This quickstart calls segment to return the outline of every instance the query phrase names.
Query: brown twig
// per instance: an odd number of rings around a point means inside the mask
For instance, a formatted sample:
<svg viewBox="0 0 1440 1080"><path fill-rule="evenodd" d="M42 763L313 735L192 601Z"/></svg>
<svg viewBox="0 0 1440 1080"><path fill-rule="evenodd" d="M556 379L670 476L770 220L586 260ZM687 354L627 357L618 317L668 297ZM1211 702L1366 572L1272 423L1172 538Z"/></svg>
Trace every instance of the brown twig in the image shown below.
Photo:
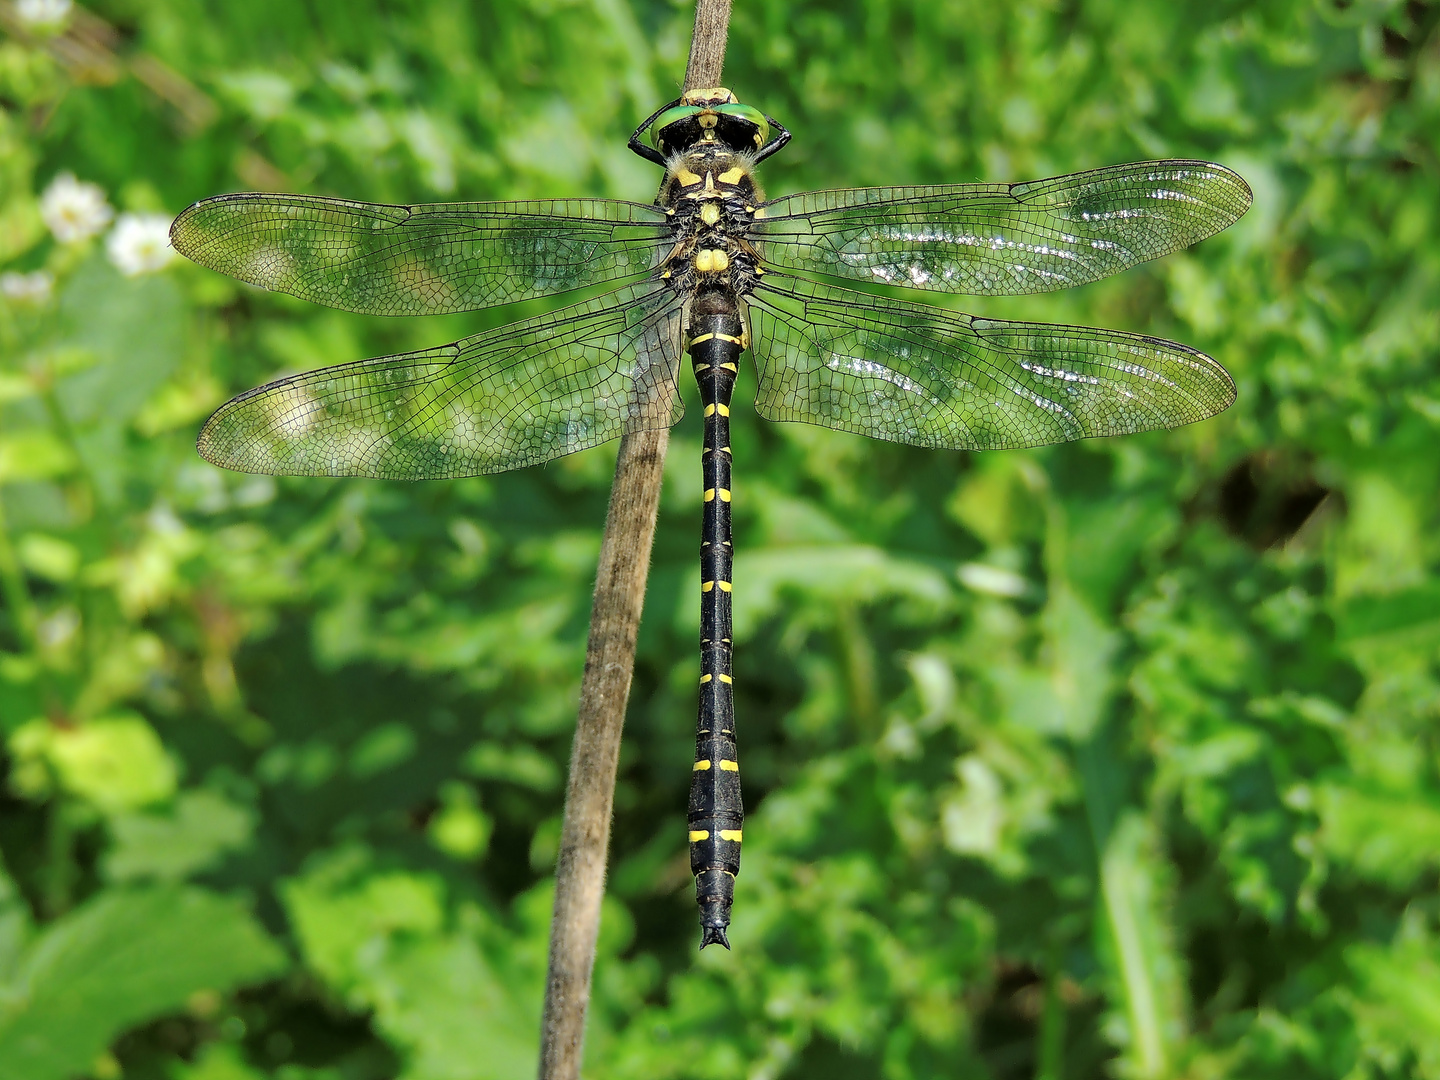
<svg viewBox="0 0 1440 1080"><path fill-rule="evenodd" d="M583 1036L598 934L621 735L632 677L635 649L661 489L669 429L629 433L621 441L598 568L583 681L571 760L557 868L539 1068L539 1080L577 1080L581 1068ZM719 85L723 65L731 0L698 0L692 43L684 89Z"/></svg>
<svg viewBox="0 0 1440 1080"><path fill-rule="evenodd" d="M699 0L684 86L685 90L718 86L721 82L731 10L731 0Z"/></svg>

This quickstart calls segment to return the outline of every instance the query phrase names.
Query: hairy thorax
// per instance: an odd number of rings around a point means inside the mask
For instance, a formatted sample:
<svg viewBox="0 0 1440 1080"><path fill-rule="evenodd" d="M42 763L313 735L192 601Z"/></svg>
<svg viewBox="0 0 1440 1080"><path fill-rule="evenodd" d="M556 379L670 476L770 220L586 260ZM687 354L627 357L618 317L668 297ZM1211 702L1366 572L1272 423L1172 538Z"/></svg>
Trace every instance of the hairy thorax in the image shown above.
<svg viewBox="0 0 1440 1080"><path fill-rule="evenodd" d="M760 206L764 197L755 180L753 155L704 141L669 159L658 201L671 216L674 244L659 265L659 276L683 294L720 289L742 296L751 291L762 272L759 255L748 238L753 222L764 214Z"/></svg>

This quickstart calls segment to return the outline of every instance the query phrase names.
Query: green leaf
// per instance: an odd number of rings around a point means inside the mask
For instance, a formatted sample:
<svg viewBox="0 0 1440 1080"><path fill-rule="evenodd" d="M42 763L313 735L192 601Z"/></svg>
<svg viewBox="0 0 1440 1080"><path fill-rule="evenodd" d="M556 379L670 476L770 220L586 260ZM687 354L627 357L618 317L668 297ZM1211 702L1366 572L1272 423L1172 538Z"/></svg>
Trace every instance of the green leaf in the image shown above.
<svg viewBox="0 0 1440 1080"><path fill-rule="evenodd" d="M71 470L75 463L73 454L59 439L47 431L37 429L19 432L0 439L0 484L21 480L44 479L63 475Z"/></svg>
<svg viewBox="0 0 1440 1080"><path fill-rule="evenodd" d="M12 734L9 749L21 761L43 758L54 771L63 787L107 813L123 812L168 799L176 787L176 766L152 727L141 716L122 713L76 725L63 726L42 720L31 721Z"/></svg>
<svg viewBox="0 0 1440 1080"><path fill-rule="evenodd" d="M1426 627L1433 631L1436 623L1440 623L1440 580L1430 580L1418 586L1389 595L1359 595L1340 606L1336 618L1341 635L1346 641Z"/></svg>
<svg viewBox="0 0 1440 1080"><path fill-rule="evenodd" d="M193 1064L182 1064L175 1074L175 1080L264 1080L264 1074L249 1066L244 1060L240 1048L232 1044L221 1043L210 1045ZM312 1075L308 1071L304 1074L296 1074L296 1080Z"/></svg>
<svg viewBox="0 0 1440 1080"><path fill-rule="evenodd" d="M35 381L27 376L0 372L0 404L22 399L33 395L37 389Z"/></svg>
<svg viewBox="0 0 1440 1080"><path fill-rule="evenodd" d="M284 954L239 902L200 889L167 887L142 890L110 890L47 927L25 950L13 977L0 993L0 1075L31 1080L63 1080L85 1071L109 1043L125 1028L180 1010L197 991L225 992L275 976L287 966Z"/></svg>
<svg viewBox="0 0 1440 1080"><path fill-rule="evenodd" d="M0 986L10 980L15 966L32 931L30 912L2 861L0 861Z"/></svg>
<svg viewBox="0 0 1440 1080"><path fill-rule="evenodd" d="M759 622L781 610L784 592L791 591L807 596L822 594L835 603L873 604L886 599L906 601L913 607L930 612L944 608L954 598L954 590L943 571L916 561L897 557L875 547L838 544L773 548L736 556L735 580L743 583L736 595L734 615L736 634L753 633Z"/></svg>
<svg viewBox="0 0 1440 1080"><path fill-rule="evenodd" d="M282 892L308 964L355 1007L374 1010L377 1027L407 1055L404 1080L516 1080L533 1075L537 1055L539 983L528 976L523 987L497 972L468 927L447 925L443 888L435 876L372 869L365 851L350 847L319 860L307 875L287 883Z"/></svg>
<svg viewBox="0 0 1440 1080"><path fill-rule="evenodd" d="M169 813L127 813L113 816L109 822L114 844L102 863L107 877L117 882L146 877L174 881L217 864L227 852L246 846L254 827L254 814L214 792L203 789L181 793Z"/></svg>
<svg viewBox="0 0 1440 1080"><path fill-rule="evenodd" d="M1419 875L1440 862L1440 801L1407 792L1402 795L1361 789L1357 786L1332 783L1317 786L1313 798L1322 823L1316 838L1324 850L1337 861L1350 866L1364 878L1404 888L1412 884Z"/></svg>
<svg viewBox="0 0 1440 1080"><path fill-rule="evenodd" d="M402 1080L525 1080L534 1075L539 1039L539 985L516 986L499 977L473 940L462 932L401 944L382 958L368 974L362 991L373 1006L380 1029L410 1054Z"/></svg>
<svg viewBox="0 0 1440 1080"><path fill-rule="evenodd" d="M1102 859L1101 878L1104 912L1102 957L1106 960L1122 1011L1115 1033L1125 1050L1127 1075L1145 1080L1157 1080L1170 1074L1185 1033L1185 990L1164 895L1165 863L1154 849L1153 832L1139 813L1129 812L1115 825Z"/></svg>
<svg viewBox="0 0 1440 1080"><path fill-rule="evenodd" d="M96 362L89 369L63 377L55 388L69 422L83 428L93 424L109 427L121 426L134 416L180 363L183 347L182 301L177 286L167 274L125 279L98 255L83 263L59 294L60 316L72 330L64 345L91 352Z"/></svg>
<svg viewBox="0 0 1440 1080"><path fill-rule="evenodd" d="M1358 984L1357 1025L1366 1054L1380 1067L1392 1069L1410 1053L1417 1066L1413 1075L1429 1080L1440 1077L1440 944L1424 931L1419 919L1405 918L1396 941L1387 946L1359 942L1346 950L1345 959Z"/></svg>

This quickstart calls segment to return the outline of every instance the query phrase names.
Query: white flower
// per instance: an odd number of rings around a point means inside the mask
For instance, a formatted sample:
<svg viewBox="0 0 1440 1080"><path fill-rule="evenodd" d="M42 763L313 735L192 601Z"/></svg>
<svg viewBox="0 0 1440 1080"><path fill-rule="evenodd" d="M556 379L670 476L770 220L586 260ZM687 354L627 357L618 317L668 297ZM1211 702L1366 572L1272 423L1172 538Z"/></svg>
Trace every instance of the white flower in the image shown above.
<svg viewBox="0 0 1440 1080"><path fill-rule="evenodd" d="M48 300L53 290L54 280L52 275L42 270L30 273L8 272L0 275L0 294L9 299L39 304Z"/></svg>
<svg viewBox="0 0 1440 1080"><path fill-rule="evenodd" d="M15 13L20 22L30 29L51 29L58 28L69 14L73 6L72 0L16 0Z"/></svg>
<svg viewBox="0 0 1440 1080"><path fill-rule="evenodd" d="M72 173L58 174L40 197L40 212L42 219L55 237L63 243L81 242L101 232L114 216L102 189L95 184L78 181Z"/></svg>
<svg viewBox="0 0 1440 1080"><path fill-rule="evenodd" d="M121 214L107 240L107 252L110 260L125 276L135 276L164 269L174 255L169 243L170 216L158 213L132 214Z"/></svg>

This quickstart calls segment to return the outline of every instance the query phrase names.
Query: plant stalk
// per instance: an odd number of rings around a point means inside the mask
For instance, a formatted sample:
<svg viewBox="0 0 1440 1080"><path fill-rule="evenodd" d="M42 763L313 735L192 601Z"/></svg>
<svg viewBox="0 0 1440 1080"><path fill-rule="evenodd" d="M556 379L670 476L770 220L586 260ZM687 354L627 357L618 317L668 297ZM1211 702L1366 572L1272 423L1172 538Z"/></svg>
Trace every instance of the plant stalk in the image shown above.
<svg viewBox="0 0 1440 1080"><path fill-rule="evenodd" d="M38 618L26 584L23 572L10 539L4 512L3 497L0 497L0 585L6 606L9 610L14 633L23 652L36 653L38 646L37 634Z"/></svg>
<svg viewBox="0 0 1440 1080"><path fill-rule="evenodd" d="M576 730L573 744L557 868L538 1074L541 1080L578 1080L599 926L621 736L630 687L669 434L668 427L625 435L621 441L598 568ZM720 84L732 0L698 0L693 38L684 85L688 89Z"/></svg>

